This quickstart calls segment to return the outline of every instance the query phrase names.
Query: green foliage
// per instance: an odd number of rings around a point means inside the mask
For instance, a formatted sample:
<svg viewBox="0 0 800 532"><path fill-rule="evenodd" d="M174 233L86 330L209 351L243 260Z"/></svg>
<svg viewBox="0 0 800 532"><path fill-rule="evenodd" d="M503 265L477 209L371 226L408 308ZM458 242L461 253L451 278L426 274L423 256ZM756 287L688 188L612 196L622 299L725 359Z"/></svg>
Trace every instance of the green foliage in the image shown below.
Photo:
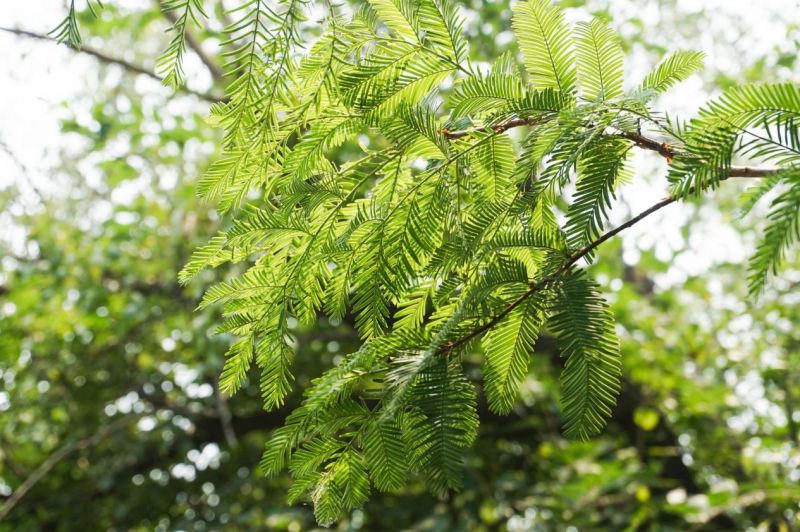
<svg viewBox="0 0 800 532"><path fill-rule="evenodd" d="M43 205L31 201L29 194L0 186L0 200L13 240L0 253L0 514L7 529L313 529L313 505L320 522L342 521L338 528L440 530L517 528L615 530L634 528L733 530L797 527L797 418L800 386L795 328L800 316L792 279L764 287L756 305L730 304L747 293L741 265L718 263L701 277L687 276L680 261L640 246L637 264L621 263L622 247L612 239L584 255L602 288L593 285L579 262L561 268L599 238L625 177L636 134L650 135L674 161L693 132L645 105L659 91L640 88L607 100L589 98L578 58L590 51L574 44L577 94L531 89L516 59L517 45L492 43L509 21L505 3L458 2L470 48L428 98L407 100L414 87L367 118L357 114L385 103L388 93L374 94L406 65L339 106L342 78L366 52L376 52L363 66L378 65L402 44L394 35L380 51L362 45L358 35L390 36L373 10L340 8L300 3L284 101L275 94L275 114L263 132L258 101L243 141L228 145L203 183L202 192L227 214L222 222L194 203L187 178L171 185L169 176L191 176L205 166L216 137L208 126L225 121L227 100L208 121L204 101L113 75L91 61L79 97L58 112L70 114L62 129L81 138L79 154L66 149L55 172L58 186L42 187ZM784 168L745 195L746 207L794 196L796 132L789 119L749 127L734 147L732 165L760 161ZM164 21L156 2L135 3L93 19L78 1L75 19L92 37L92 48L149 66L153 47L129 43L161 36ZM615 376L614 361L598 357L588 338L611 331L599 291L603 290L613 311L625 369L610 426L588 441L568 440L559 429L573 411L596 423L610 402L588 380ZM432 44L414 3L395 3L411 20L402 42L428 48L425 59L457 56L442 31ZM675 32L648 32L654 23L633 17L625 27L634 61L672 41ZM251 31L219 47L213 29L245 13L223 14L215 1L208 30L195 33L209 51L233 52L250 41ZM781 51L760 60L746 78L781 79L796 53L789 38ZM783 249L781 267L798 270L792 231L768 230L769 262ZM264 69L254 71L255 98L267 106L274 59L259 54ZM357 313L374 311L357 293L375 288L369 295L383 306L362 324L376 333L365 343L353 328ZM592 330L552 334L567 308L590 319ZM330 268L285 285L285 261L309 249L296 274L323 264ZM729 183L691 224L703 224L706 211L726 213L737 187ZM681 33L708 38L715 29L696 14L680 18ZM197 239L224 229L191 258L179 287L174 274ZM283 329L279 314L262 313L284 289L291 301ZM771 220L790 220L797 210L794 199L777 201ZM279 17L263 16L266 31L275 31L289 3L265 2ZM220 306L233 311L220 337L209 337ZM252 463L271 432L263 479ZM463 492L441 500L425 492L460 485ZM363 281L367 257L374 257L380 278ZM694 70L689 69L650 75L676 82ZM403 228L375 229L387 217L403 217ZM218 382L239 391L232 400L214 392ZM463 413L426 397L428 391L465 409ZM201 292L212 282L200 310L192 313ZM745 231L760 223L756 217L735 225ZM18 227L25 230L25 248L15 245ZM665 26L670 2L658 2ZM131 102L127 114L108 102ZM742 52L749 39L726 43ZM452 446L435 437L453 433ZM260 257L286 247L282 257ZM402 276L407 289L392 291Z"/></svg>
<svg viewBox="0 0 800 532"><path fill-rule="evenodd" d="M684 152L679 155L672 166L668 178L673 186L673 194L682 197L700 194L704 189L717 187L722 180L727 178L737 149L752 159L775 162L787 166L796 166L800 152L797 142L798 135L795 121L800 115L800 87L786 83L737 86L730 89L700 110L699 116L691 121L690 128L684 137Z"/></svg>
<svg viewBox="0 0 800 532"><path fill-rule="evenodd" d="M606 420L611 414L620 385L621 368L618 342L614 328L615 324L613 316L597 290L597 286L581 273L565 277L560 288L548 325L561 341L562 353L567 359L562 376L562 401L566 436L584 440L598 433L605 425Z"/></svg>
<svg viewBox="0 0 800 532"><path fill-rule="evenodd" d="M800 240L800 173L795 168L781 175L779 179L768 183L769 189L782 184L786 189L771 202L767 225L764 231L763 237L750 264L749 288L752 295L756 295L762 291L770 273L775 274L791 246Z"/></svg>
<svg viewBox="0 0 800 532"><path fill-rule="evenodd" d="M464 449L473 443L478 427L474 388L461 371L460 365L452 361L439 357L417 375L411 389L405 431L412 450L415 467L424 473L429 488L435 493L444 494L451 489L458 489L463 485L461 468Z"/></svg>
<svg viewBox="0 0 800 532"><path fill-rule="evenodd" d="M388 491L400 489L406 480L408 465L408 447L403 437L400 420L388 417L381 419L372 419L366 430L364 444L368 467L377 488L383 491Z"/></svg>
<svg viewBox="0 0 800 532"><path fill-rule="evenodd" d="M590 100L609 100L621 96L623 92L623 68L624 58L621 44L618 35L610 28L598 19L594 19L590 22L581 22L575 25L576 43L576 56L578 77L582 87L583 96Z"/></svg>
<svg viewBox="0 0 800 532"><path fill-rule="evenodd" d="M566 23L562 12L558 7L550 5L549 0L535 0L518 3L515 7L512 24L532 86L538 89L553 88L565 94L574 91L576 76L573 55L573 44L569 27ZM592 44L583 40L582 45ZM590 49L586 53L593 53Z"/></svg>
<svg viewBox="0 0 800 532"><path fill-rule="evenodd" d="M74 48L80 49L82 45L82 39L79 27L77 11L75 5L75 0L70 0L67 15L58 25L48 33L60 43L65 43ZM97 17L97 10L102 9L104 4L99 0L87 0L86 4L92 15Z"/></svg>
<svg viewBox="0 0 800 532"><path fill-rule="evenodd" d="M588 245L600 234L613 196L619 184L626 181L625 159L631 147L627 143L617 138L602 137L585 150L585 154L579 161L579 178L576 184L576 190L571 204L568 210L565 230L570 245L576 248Z"/></svg>
<svg viewBox="0 0 800 532"><path fill-rule="evenodd" d="M182 63L186 47L186 41L187 25L189 21L200 27L199 16L206 17L203 7L203 0L167 0L162 3L162 9L166 12L174 12L175 21L170 30L174 35L167 48L157 61L156 66L157 73L163 77L163 83L168 86L177 88L184 84L184 73Z"/></svg>
<svg viewBox="0 0 800 532"><path fill-rule="evenodd" d="M685 51L679 51L674 53L665 59L651 72L645 77L640 86L640 91L645 93L649 92L653 95L657 95L666 91L677 83L683 81L696 72L703 68L704 56L703 52Z"/></svg>
<svg viewBox="0 0 800 532"><path fill-rule="evenodd" d="M522 305L510 313L483 338L483 349L485 353L484 365L485 391L490 410L506 415L511 409L517 397L520 383L527 374L529 359L533 354L535 344L543 319L544 308L536 298L530 298Z"/></svg>
<svg viewBox="0 0 800 532"><path fill-rule="evenodd" d="M556 334L566 361L562 376L562 412L566 437L584 441L603 430L621 387L621 365L614 319L589 275L575 265L582 259L592 263L597 246L617 233L602 234L617 190L631 179L625 160L634 147L651 149L668 158L674 197L682 199L715 187L733 174L735 154L793 169L797 147L798 88L788 84L733 88L704 109L682 129L646 105L648 100L689 76L702 64L702 54L678 51L658 65L632 94L625 94L622 49L618 36L602 21L579 22L572 31L561 9L544 0L523 1L514 6L512 26L524 65L506 53L485 73L472 65L460 15L452 0L372 0L345 16L330 4L318 38L310 47L301 42L299 29L311 11L311 0L285 0L273 5L254 0L234 9L227 35L228 100L213 106L211 121L225 129L224 151L200 182L200 194L234 217L231 226L194 254L179 277L185 283L207 266L242 262L242 272L208 289L201 305L223 305L222 331L242 338L231 347L219 385L230 394L243 387L254 359L266 410L279 409L292 391L293 325L352 317L363 344L305 388L303 402L268 442L261 468L272 476L287 467L295 480L291 500L311 499L319 523L328 523L367 500L371 482L381 491L403 486L408 472L421 475L430 491L440 495L461 486L461 456L474 440L478 424L476 392L462 362L482 346L484 388L492 412L511 412L542 326ZM755 288L797 237L797 186L775 200L765 240L752 263ZM185 13L162 63L170 84L182 79L180 64L186 22L202 5L188 1L173 4ZM647 126L668 137L667 144L651 140L641 132Z"/></svg>

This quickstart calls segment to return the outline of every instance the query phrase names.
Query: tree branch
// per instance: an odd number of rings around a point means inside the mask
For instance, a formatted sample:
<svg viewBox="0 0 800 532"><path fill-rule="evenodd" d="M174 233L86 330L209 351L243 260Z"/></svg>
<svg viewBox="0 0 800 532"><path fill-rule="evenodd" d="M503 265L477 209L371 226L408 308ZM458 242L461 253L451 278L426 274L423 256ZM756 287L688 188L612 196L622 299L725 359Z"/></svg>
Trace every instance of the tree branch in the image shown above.
<svg viewBox="0 0 800 532"><path fill-rule="evenodd" d="M657 153L669 161L682 152L678 149L666 143L662 143L640 134L622 131L614 135L630 140L639 148ZM537 121L533 119L514 118L494 125L459 131L442 130L443 135L449 139L459 139L476 132L490 132L501 133L516 127L537 125ZM767 168L739 167L732 167L727 177L748 178L763 178L778 173L781 169Z"/></svg>
<svg viewBox="0 0 800 532"><path fill-rule="evenodd" d="M492 126L486 126L472 129L456 131L451 131L447 129L442 129L442 132L446 139L457 139L462 138L476 132L490 132L501 133L513 128L524 126L529 126L536 125L536 121L529 119L518 118L516 119L511 119Z"/></svg>
<svg viewBox="0 0 800 532"><path fill-rule="evenodd" d="M23 468L15 461L11 455L10 451L0 442L0 454L2 457L2 461L14 475L21 479L26 477L28 475Z"/></svg>
<svg viewBox="0 0 800 532"><path fill-rule="evenodd" d="M680 153L676 148L666 143L661 143L637 133L623 132L616 134L619 136L632 141L637 147L658 153L661 156L666 159L671 159Z"/></svg>
<svg viewBox="0 0 800 532"><path fill-rule="evenodd" d="M596 249L601 245L626 229L636 224L654 213L671 204L677 202L679 198L672 196L668 196L619 226L608 231L586 246L569 256L562 266L550 274L537 281L530 284L529 290L520 296L487 322L459 339L445 343L436 353L443 354L456 348L466 343L497 325L501 320L535 293L539 292L566 272L576 263ZM722 180L734 177L732 168L731 173ZM749 169L750 176L755 177L754 169Z"/></svg>
<svg viewBox="0 0 800 532"><path fill-rule="evenodd" d="M114 57L93 48L84 46L79 49L72 49L74 50L94 57L103 63L117 65L132 73L144 75L160 82L161 78L153 72L141 66L132 63L120 58ZM44 41L57 42L47 35L26 30L15 28L0 27L0 31L10 33L19 36ZM184 86L180 90L212 103L223 101L222 98L209 94L196 91Z"/></svg>

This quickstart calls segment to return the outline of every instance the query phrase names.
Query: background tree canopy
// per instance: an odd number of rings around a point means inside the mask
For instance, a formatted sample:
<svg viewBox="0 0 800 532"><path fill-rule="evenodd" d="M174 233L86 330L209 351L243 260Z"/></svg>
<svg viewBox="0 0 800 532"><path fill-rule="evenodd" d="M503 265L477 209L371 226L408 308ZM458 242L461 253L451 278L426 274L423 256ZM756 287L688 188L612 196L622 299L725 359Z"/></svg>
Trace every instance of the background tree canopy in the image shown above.
<svg viewBox="0 0 800 532"><path fill-rule="evenodd" d="M56 57L81 71L60 93L53 74L44 90L66 104L37 119L61 128L43 163L30 154L38 140L18 117L33 100L21 97L0 130L0 156L4 166L0 287L0 529L236 529L306 530L324 523L346 530L791 529L800 526L800 391L797 288L800 187L798 180L798 13L776 6L748 19L695 10L668 1L560 2L561 12L548 2L376 2L339 5L305 2L187 2L69 2L64 11L19 13L3 30L3 46L14 51L8 86L30 87L30 58ZM617 237L615 231L653 204L658 210ZM72 42L73 51L46 41Z"/></svg>

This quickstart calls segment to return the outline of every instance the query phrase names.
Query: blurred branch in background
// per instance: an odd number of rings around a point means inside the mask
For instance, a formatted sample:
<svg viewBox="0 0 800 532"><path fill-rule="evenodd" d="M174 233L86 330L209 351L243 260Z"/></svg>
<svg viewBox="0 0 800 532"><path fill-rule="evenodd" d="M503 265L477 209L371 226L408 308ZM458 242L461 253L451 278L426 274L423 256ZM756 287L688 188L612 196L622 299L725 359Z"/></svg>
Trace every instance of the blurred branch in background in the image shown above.
<svg viewBox="0 0 800 532"><path fill-rule="evenodd" d="M67 443L55 451L26 478L3 504L0 508L0 520L4 519L8 514L40 479L46 475L56 464L74 452L92 447L97 445L110 435L129 426L134 421L140 418L142 414L129 414L113 421L99 430L94 434L85 438Z"/></svg>
<svg viewBox="0 0 800 532"><path fill-rule="evenodd" d="M106 53L85 45L75 52L89 55L104 63L119 66L132 73L144 75L160 82L161 78L151 71L143 67L117 57L112 56ZM28 38L56 43L55 39L47 35L34 32L23 29L0 27L0 31ZM180 88L181 91L198 97L206 101L213 103L223 101L223 97L196 91L185 86Z"/></svg>
<svg viewBox="0 0 800 532"><path fill-rule="evenodd" d="M43 191L32 175L30 170L14 152L1 136L0 138L0 148L18 168L26 184L36 196L39 202L43 205L45 204L45 196Z"/></svg>

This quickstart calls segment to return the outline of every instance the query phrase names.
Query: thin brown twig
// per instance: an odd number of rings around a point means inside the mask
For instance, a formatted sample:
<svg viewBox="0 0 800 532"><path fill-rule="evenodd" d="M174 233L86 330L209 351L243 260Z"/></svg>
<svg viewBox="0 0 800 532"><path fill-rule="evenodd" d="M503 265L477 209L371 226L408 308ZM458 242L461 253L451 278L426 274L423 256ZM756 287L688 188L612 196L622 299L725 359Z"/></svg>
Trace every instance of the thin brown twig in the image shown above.
<svg viewBox="0 0 800 532"><path fill-rule="evenodd" d="M444 344L436 353L443 354L463 345L492 328L506 316L530 297L544 288L570 269L573 265L596 249L602 244L645 218L678 200L676 196L668 196L619 226L605 233L591 243L572 254L556 271L531 284L529 290L512 302L499 313L483 324L462 337ZM616 135L632 141L638 147L655 152L670 161L681 151L666 143L659 142L637 133L621 132ZM494 125L469 130L457 131L442 130L445 137L451 139L458 139L478 131L492 131L500 133L516 127L535 125L535 120L516 118ZM779 169L770 169L746 167L732 167L722 180L737 177L760 178L772 175L780 171Z"/></svg>
<svg viewBox="0 0 800 532"><path fill-rule="evenodd" d="M669 161L681 153L679 149L666 143L660 142L640 134L622 131L615 134L616 136L630 140L639 148L657 153ZM447 139L458 139L477 132L492 132L501 133L516 127L537 125L537 121L532 119L514 118L494 125L490 125L467 130L451 131L445 128L442 132ZM780 169L770 168L742 167L731 167L727 177L746 178L762 178L778 173Z"/></svg>
<svg viewBox="0 0 800 532"><path fill-rule="evenodd" d="M0 442L0 453L2 456L2 461L8 468L13 474L19 478L27 477L27 473L22 467L22 466L15 461L11 455L10 451Z"/></svg>
<svg viewBox="0 0 800 532"><path fill-rule="evenodd" d="M654 151L666 159L671 159L680 153L676 148L666 143L661 143L637 133L626 132L624 131L617 134L617 136L631 140L636 146L650 151Z"/></svg>
<svg viewBox="0 0 800 532"><path fill-rule="evenodd" d="M158 81L162 81L160 77L152 71L123 59L111 56L105 53L88 46L83 46L79 49L71 48L74 50L94 57L102 62L119 66L132 73L144 75ZM0 31L10 33L19 36L45 41L56 42L53 38L47 35L17 28L0 27ZM191 94L209 102L216 103L224 100L222 98L194 90L184 86L180 90L186 93Z"/></svg>
<svg viewBox="0 0 800 532"><path fill-rule="evenodd" d="M42 190L36 183L28 167L7 144L2 136L0 136L0 151L4 152L19 169L23 177L41 204L44 205L47 203L44 192Z"/></svg>
<svg viewBox="0 0 800 532"><path fill-rule="evenodd" d="M486 126L473 129L455 131L451 131L447 129L443 129L442 132L445 137L449 139L457 139L462 138L476 132L490 132L501 133L510 129L523 126L535 125L536 121L529 119L517 118L501 122L495 125Z"/></svg>
<svg viewBox="0 0 800 532"><path fill-rule="evenodd" d="M443 354L467 343L471 340L487 331L496 325L506 316L530 297L544 288L570 269L578 261L591 253L601 245L615 236L656 212L669 205L678 201L678 196L668 196L617 227L608 231L589 244L568 257L562 266L550 274L537 281L530 284L529 290L520 296L487 322L459 339L446 343L436 353ZM729 175L721 179L724 180L735 176Z"/></svg>

